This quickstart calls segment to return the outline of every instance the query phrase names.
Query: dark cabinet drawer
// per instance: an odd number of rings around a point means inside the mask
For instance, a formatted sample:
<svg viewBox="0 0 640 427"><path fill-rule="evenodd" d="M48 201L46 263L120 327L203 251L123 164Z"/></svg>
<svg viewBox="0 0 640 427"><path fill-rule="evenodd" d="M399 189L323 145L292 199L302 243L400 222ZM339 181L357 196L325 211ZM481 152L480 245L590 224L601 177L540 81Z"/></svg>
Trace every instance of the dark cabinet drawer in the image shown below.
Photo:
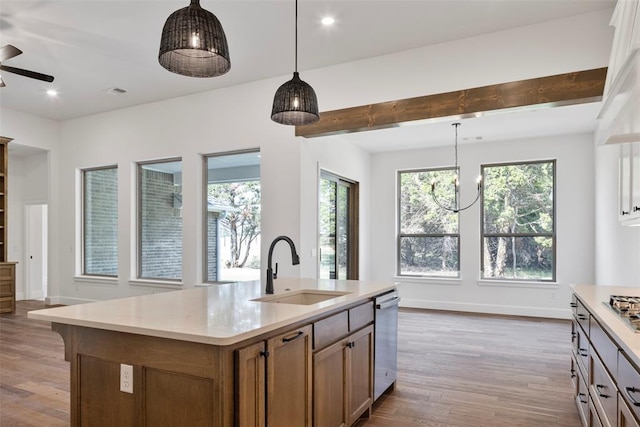
<svg viewBox="0 0 640 427"><path fill-rule="evenodd" d="M620 394L618 394L618 427L640 427L640 423L638 421L633 415L631 410Z"/></svg>
<svg viewBox="0 0 640 427"><path fill-rule="evenodd" d="M595 351L604 365L610 375L614 377L617 371L618 355L618 348L594 317L590 317L590 335L589 335L592 346L592 352Z"/></svg>
<svg viewBox="0 0 640 427"><path fill-rule="evenodd" d="M621 350L618 354L618 363L617 382L619 391L623 398L627 403L629 407L634 414L636 418L640 419L640 374L637 369L627 358Z"/></svg>
<svg viewBox="0 0 640 427"><path fill-rule="evenodd" d="M601 423L606 426L611 426L615 427L617 424L617 390L613 381L607 372L602 362L592 347L590 357L591 361L590 366L591 367L589 391L595 407L598 413Z"/></svg>
<svg viewBox="0 0 640 427"><path fill-rule="evenodd" d="M573 312L574 318L583 329L587 337L590 335L589 324L590 313L589 312L580 300L576 298L575 303L576 307L574 307Z"/></svg>
<svg viewBox="0 0 640 427"><path fill-rule="evenodd" d="M582 372L583 377L587 378L589 363L590 344L588 339L581 327L575 322L573 322L573 333L575 334L573 340L573 348L579 368Z"/></svg>

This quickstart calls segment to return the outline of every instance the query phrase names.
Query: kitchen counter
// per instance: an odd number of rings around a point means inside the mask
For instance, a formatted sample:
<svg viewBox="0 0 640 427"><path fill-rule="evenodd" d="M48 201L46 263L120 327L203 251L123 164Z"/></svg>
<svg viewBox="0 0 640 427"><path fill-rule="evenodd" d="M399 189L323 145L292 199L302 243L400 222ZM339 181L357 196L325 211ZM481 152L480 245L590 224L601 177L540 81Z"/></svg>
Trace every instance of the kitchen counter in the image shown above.
<svg viewBox="0 0 640 427"><path fill-rule="evenodd" d="M263 284L259 281L231 283L170 292L32 311L27 314L29 318L57 323L214 345L231 345L299 321L322 314L393 289L393 283L368 282L348 280L328 280L280 278L275 281L275 295L303 289L350 292L349 294L314 304L306 305L260 302L251 300L265 296Z"/></svg>
<svg viewBox="0 0 640 427"><path fill-rule="evenodd" d="M622 318L617 315L609 306L609 297L613 295L636 296L640 297L640 287L592 286L594 285L575 285L573 289L575 293L589 310L596 318L600 324L609 334L615 340L618 345L637 366L640 366L640 333L635 333Z"/></svg>
<svg viewBox="0 0 640 427"><path fill-rule="evenodd" d="M62 336L65 344L65 360L70 361L71 426L134 426L191 425L218 427L237 425L323 425L323 421L314 418L313 405L330 409L319 411L315 416L339 416L341 425L352 425L366 412L371 412L373 403L374 297L394 289L394 283L280 278L274 282L275 294L266 296L261 281L233 283L34 311L28 313L29 318L52 322L52 328Z"/></svg>

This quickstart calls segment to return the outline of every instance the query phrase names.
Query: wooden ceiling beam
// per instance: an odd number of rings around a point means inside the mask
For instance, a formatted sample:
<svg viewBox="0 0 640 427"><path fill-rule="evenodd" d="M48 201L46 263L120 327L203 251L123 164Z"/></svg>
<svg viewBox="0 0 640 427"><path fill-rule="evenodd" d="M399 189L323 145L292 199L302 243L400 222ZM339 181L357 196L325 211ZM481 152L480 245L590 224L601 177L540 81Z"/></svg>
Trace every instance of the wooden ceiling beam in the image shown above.
<svg viewBox="0 0 640 427"><path fill-rule="evenodd" d="M320 113L320 121L314 124L295 127L295 135L307 138L373 130L399 126L403 123L420 120L434 120L446 118L461 118L501 110L528 108L532 109L553 106L570 105L588 102L596 102L602 100L607 68L601 68L517 81L456 91L329 111Z"/></svg>

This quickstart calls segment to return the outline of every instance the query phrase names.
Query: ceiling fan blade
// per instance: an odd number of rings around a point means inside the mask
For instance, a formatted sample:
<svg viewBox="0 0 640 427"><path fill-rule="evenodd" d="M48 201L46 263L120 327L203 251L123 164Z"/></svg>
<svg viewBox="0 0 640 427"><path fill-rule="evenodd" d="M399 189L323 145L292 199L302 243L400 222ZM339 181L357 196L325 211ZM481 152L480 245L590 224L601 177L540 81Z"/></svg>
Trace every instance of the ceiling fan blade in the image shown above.
<svg viewBox="0 0 640 427"><path fill-rule="evenodd" d="M0 48L0 62L2 62L6 60L21 54L24 53L19 49L17 48L12 45L6 45Z"/></svg>
<svg viewBox="0 0 640 427"><path fill-rule="evenodd" d="M55 77L32 71L22 69L3 65L0 65L0 70L9 72L27 77L36 79L48 82L53 82Z"/></svg>

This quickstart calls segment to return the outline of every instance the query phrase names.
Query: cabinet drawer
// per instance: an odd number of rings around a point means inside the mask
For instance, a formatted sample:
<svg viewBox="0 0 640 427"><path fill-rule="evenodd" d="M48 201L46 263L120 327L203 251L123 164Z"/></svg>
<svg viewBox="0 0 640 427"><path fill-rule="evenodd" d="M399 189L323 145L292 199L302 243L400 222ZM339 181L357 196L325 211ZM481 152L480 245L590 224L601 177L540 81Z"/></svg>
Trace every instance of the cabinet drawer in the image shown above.
<svg viewBox="0 0 640 427"><path fill-rule="evenodd" d="M574 395L578 394L577 393L578 387L578 369L577 362L575 358L576 357L573 353L570 360L571 363L570 368L570 377L572 381L573 385Z"/></svg>
<svg viewBox="0 0 640 427"><path fill-rule="evenodd" d="M640 427L640 423L638 421L634 416L631 410L625 401L622 397L622 395L618 393L618 427Z"/></svg>
<svg viewBox="0 0 640 427"><path fill-rule="evenodd" d="M0 297L5 296L10 296L14 295L14 281L8 282L0 280Z"/></svg>
<svg viewBox="0 0 640 427"><path fill-rule="evenodd" d="M592 349L590 356L591 360L591 365L590 386L589 391L600 418L603 425L608 426L616 426L617 422L617 390L612 380L600 359Z"/></svg>
<svg viewBox="0 0 640 427"><path fill-rule="evenodd" d="M355 307L348 310L349 314L349 332L355 331L373 322L374 318L374 314L373 301Z"/></svg>
<svg viewBox="0 0 640 427"><path fill-rule="evenodd" d="M589 359L590 347L588 339L582 329L578 324L574 322L574 328L575 338L573 342L573 347L577 362L580 370L581 369L583 377L587 378L587 374L589 365Z"/></svg>
<svg viewBox="0 0 640 427"><path fill-rule="evenodd" d="M9 279L13 280L14 278L15 265L13 264L0 264L0 279Z"/></svg>
<svg viewBox="0 0 640 427"><path fill-rule="evenodd" d="M583 374L578 370L577 373L577 389L575 397L576 403L583 426L587 426L590 424L587 423L589 414L589 399L587 386L584 380Z"/></svg>
<svg viewBox="0 0 640 427"><path fill-rule="evenodd" d="M13 296L9 297L0 297L0 313L9 313L15 311L15 300Z"/></svg>
<svg viewBox="0 0 640 427"><path fill-rule="evenodd" d="M588 338L590 333L589 326L589 319L590 315L589 312L579 299L576 298L575 302L576 306L574 309L574 317L578 323L583 329Z"/></svg>
<svg viewBox="0 0 640 427"><path fill-rule="evenodd" d="M595 351L598 355L610 375L614 377L617 371L618 355L618 348L608 335L594 318L595 317L591 317L590 322L590 339L592 346L592 352Z"/></svg>
<svg viewBox="0 0 640 427"><path fill-rule="evenodd" d="M601 420L593 403L593 400L589 399L588 410L589 408L588 419L588 424L585 426L592 427L614 427L616 426L611 426L607 424L605 426Z"/></svg>
<svg viewBox="0 0 640 427"><path fill-rule="evenodd" d="M629 407L634 414L636 418L640 419L640 374L637 370L626 357L622 351L618 353L618 366L617 379L619 392L627 403Z"/></svg>
<svg viewBox="0 0 640 427"><path fill-rule="evenodd" d="M330 344L347 335L349 331L349 319L348 313L346 310L326 318L318 321L313 324L313 349L319 349Z"/></svg>

